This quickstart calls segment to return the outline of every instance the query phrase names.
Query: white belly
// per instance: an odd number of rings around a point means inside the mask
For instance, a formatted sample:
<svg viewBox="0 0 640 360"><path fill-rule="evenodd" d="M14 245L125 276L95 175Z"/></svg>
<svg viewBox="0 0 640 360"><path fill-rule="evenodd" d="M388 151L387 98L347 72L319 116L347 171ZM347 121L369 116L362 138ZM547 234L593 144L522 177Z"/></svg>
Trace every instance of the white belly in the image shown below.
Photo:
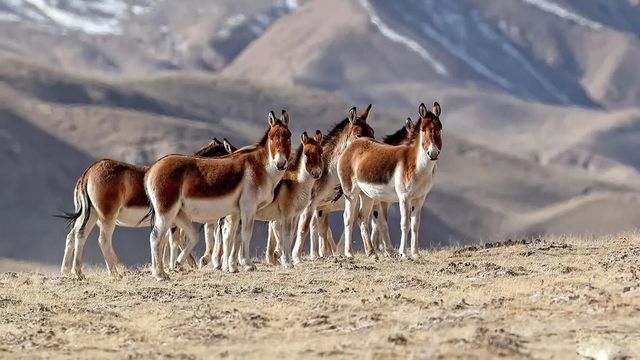
<svg viewBox="0 0 640 360"><path fill-rule="evenodd" d="M150 221L147 219L140 223L141 219L145 217L149 211L149 207L126 207L121 209L116 220L116 224L119 226L130 227L145 227L150 226Z"/></svg>
<svg viewBox="0 0 640 360"><path fill-rule="evenodd" d="M232 194L226 196L209 199L195 199L185 198L183 204L182 209L189 217L193 221L202 223L213 222L228 215L234 214L239 212L238 201L238 194Z"/></svg>
<svg viewBox="0 0 640 360"><path fill-rule="evenodd" d="M368 197L372 199L377 201L390 202L397 202L398 200L397 194L393 185L387 184L374 184L366 183L360 182L362 183L358 183L358 186L363 193Z"/></svg>

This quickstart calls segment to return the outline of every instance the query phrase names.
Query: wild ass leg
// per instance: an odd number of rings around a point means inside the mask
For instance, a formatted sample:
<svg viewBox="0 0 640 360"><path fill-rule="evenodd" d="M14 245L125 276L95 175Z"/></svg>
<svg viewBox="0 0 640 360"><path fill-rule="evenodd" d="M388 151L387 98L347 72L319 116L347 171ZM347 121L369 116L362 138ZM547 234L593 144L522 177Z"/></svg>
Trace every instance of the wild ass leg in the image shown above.
<svg viewBox="0 0 640 360"><path fill-rule="evenodd" d="M216 221L216 223L207 223L204 225L205 235L205 250L203 255L199 261L199 267L201 268L209 264L212 260L214 249L217 250L214 242L219 240L215 238L217 230L218 225Z"/></svg>
<svg viewBox="0 0 640 360"><path fill-rule="evenodd" d="M268 227L268 235L267 246L265 252L265 263L269 265L275 265L275 250L278 242L276 238L276 233L275 227L276 225L274 221L270 221ZM281 240L280 243L281 245Z"/></svg>
<svg viewBox="0 0 640 360"><path fill-rule="evenodd" d="M419 258L419 245L418 240L421 216L421 212L424 201L424 197L413 201L411 207L411 255L413 259Z"/></svg>
<svg viewBox="0 0 640 360"><path fill-rule="evenodd" d="M311 207L307 207L302 213L299 218L296 235L296 239L294 247L292 251L292 260L294 265L300 263L302 255L302 251L307 234L309 230L309 227L313 213L313 209Z"/></svg>
<svg viewBox="0 0 640 360"><path fill-rule="evenodd" d="M106 266L110 276L114 278L121 278L121 274L119 274L117 269L119 261L113 249L112 242L112 237L115 227L115 220L99 220L99 227L100 231L99 234L98 241L105 260Z"/></svg>
<svg viewBox="0 0 640 360"><path fill-rule="evenodd" d="M407 258L406 249L406 243L410 225L410 209L411 205L409 200L401 197L400 203L399 201L401 222L400 221L401 229L401 235L399 251L399 255L403 258Z"/></svg>
<svg viewBox="0 0 640 360"><path fill-rule="evenodd" d="M180 253L177 258L175 262L176 270L180 271L185 261L192 252L198 241L198 234L194 228L193 224L186 214L184 212L180 211L177 215L174 221L177 226L179 226L186 236L187 241L185 246Z"/></svg>
<svg viewBox="0 0 640 360"><path fill-rule="evenodd" d="M74 248L74 260L72 268L72 272L75 273L78 279L83 279L85 278L82 272L82 258L84 245L88 236L91 232L97 221L97 216L94 209L91 213L85 227L81 231L82 221L76 222L75 235L76 233Z"/></svg>
<svg viewBox="0 0 640 360"><path fill-rule="evenodd" d="M344 253L345 257L349 258L353 258L352 247L352 237L353 227L355 223L356 217L357 217L355 213L357 211L358 199L357 195L352 194L350 198L345 195L345 209L343 214L344 224L344 234L345 238L344 243Z"/></svg>
<svg viewBox="0 0 640 360"><path fill-rule="evenodd" d="M223 232L223 255L222 270L230 272L237 272L237 256L236 252L238 247L234 244L237 238L236 233L239 221L238 214L233 216L228 216L226 219L226 224L225 228Z"/></svg>
<svg viewBox="0 0 640 360"><path fill-rule="evenodd" d="M324 258L327 252L328 244L328 214L325 213L324 210L316 210L317 223L318 239L318 254L319 258Z"/></svg>
<svg viewBox="0 0 640 360"><path fill-rule="evenodd" d="M256 269L250 257L250 243L253 232L254 221L256 209L255 208L255 203L245 204L244 210L241 203L241 236L242 242L241 244L242 248L240 254L240 260L244 267L245 271L252 271Z"/></svg>
<svg viewBox="0 0 640 360"><path fill-rule="evenodd" d="M376 254L370 239L369 220L372 208L373 208L374 202L370 199L366 197L361 194L360 199L360 210L358 216L359 217L360 229L364 249L367 256L371 256L376 257Z"/></svg>
<svg viewBox="0 0 640 360"><path fill-rule="evenodd" d="M229 225L224 217L217 221L217 225L215 227L216 230L214 234L214 243L212 257L211 262L214 270L221 270L223 261L223 246L224 232L228 230Z"/></svg>
<svg viewBox="0 0 640 360"><path fill-rule="evenodd" d="M291 268L290 257L290 246L292 235L291 227L292 221L290 218L285 220L277 221L275 223L276 231L281 241L279 245L281 255L280 256L280 261L281 265L285 268Z"/></svg>
<svg viewBox="0 0 640 360"><path fill-rule="evenodd" d="M170 226L164 221L160 219L156 219L155 223L150 236L151 260L152 274L158 281L167 280L170 278L166 273L163 266L162 246L164 241L163 240Z"/></svg>
<svg viewBox="0 0 640 360"><path fill-rule="evenodd" d="M180 248L178 240L182 235L182 231L177 227L172 227L168 233L169 239L169 258L168 260L169 268L171 271L175 270L175 263L178 256L180 252ZM163 255L166 251L166 245L163 250Z"/></svg>
<svg viewBox="0 0 640 360"><path fill-rule="evenodd" d="M71 273L73 263L74 251L74 244L76 236L76 231L73 226L70 230L66 238L65 245L65 250L63 259L61 267L61 274L64 275Z"/></svg>
<svg viewBox="0 0 640 360"><path fill-rule="evenodd" d="M310 243L309 260L316 260L319 248L319 239L320 241L318 222L319 224L318 211L314 211L310 224ZM318 210L321 211L323 210Z"/></svg>

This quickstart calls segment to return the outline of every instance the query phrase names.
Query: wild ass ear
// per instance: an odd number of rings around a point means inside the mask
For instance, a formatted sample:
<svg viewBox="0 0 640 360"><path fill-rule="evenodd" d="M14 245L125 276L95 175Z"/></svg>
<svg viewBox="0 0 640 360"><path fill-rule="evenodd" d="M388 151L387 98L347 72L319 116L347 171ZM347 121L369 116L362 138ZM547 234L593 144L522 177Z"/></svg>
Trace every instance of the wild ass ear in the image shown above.
<svg viewBox="0 0 640 360"><path fill-rule="evenodd" d="M410 130L413 126L413 122L411 118L409 117L408 117L405 122L405 123L404 127L405 125L406 130Z"/></svg>
<svg viewBox="0 0 640 360"><path fill-rule="evenodd" d="M371 105L370 103L360 116L360 118L364 121L366 121L369 115L370 111L372 107L372 103Z"/></svg>
<svg viewBox="0 0 640 360"><path fill-rule="evenodd" d="M419 114L421 118L423 118L427 117L428 110L423 102L419 106Z"/></svg>
<svg viewBox="0 0 640 360"><path fill-rule="evenodd" d="M235 152L236 148L225 138L223 140L223 144L225 149L228 153L232 153Z"/></svg>
<svg viewBox="0 0 640 360"><path fill-rule="evenodd" d="M350 123L354 124L357 118L357 112L356 107L352 107L349 111L348 118Z"/></svg>
<svg viewBox="0 0 640 360"><path fill-rule="evenodd" d="M289 121L289 116L286 110L282 110L282 113L280 119L283 124L283 125L287 126Z"/></svg>
<svg viewBox="0 0 640 360"><path fill-rule="evenodd" d="M314 135L314 140L319 143L321 143L323 136L320 130L316 130L315 137Z"/></svg>
<svg viewBox="0 0 640 360"><path fill-rule="evenodd" d="M439 117L441 113L441 107L439 103L435 101L432 109L432 113Z"/></svg>
<svg viewBox="0 0 640 360"><path fill-rule="evenodd" d="M303 144L307 144L309 142L309 138L307 132L303 132L301 136L302 145Z"/></svg>
<svg viewBox="0 0 640 360"><path fill-rule="evenodd" d="M275 125L276 121L275 113L272 111L270 111L268 115L268 121L270 126L273 127Z"/></svg>
<svg viewBox="0 0 640 360"><path fill-rule="evenodd" d="M214 137L212 141L211 140L211 144L213 144L217 146L222 145L222 142L216 138Z"/></svg>

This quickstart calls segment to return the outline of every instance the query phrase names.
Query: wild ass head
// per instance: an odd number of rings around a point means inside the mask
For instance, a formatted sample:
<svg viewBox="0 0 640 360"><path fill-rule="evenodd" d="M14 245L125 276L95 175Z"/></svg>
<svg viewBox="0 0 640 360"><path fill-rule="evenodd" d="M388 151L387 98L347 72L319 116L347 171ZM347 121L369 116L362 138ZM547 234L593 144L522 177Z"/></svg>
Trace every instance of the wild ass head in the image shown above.
<svg viewBox="0 0 640 360"><path fill-rule="evenodd" d="M429 111L422 102L419 107L420 122L419 120L420 132L420 144L430 160L434 161L437 160L442 148L442 141L441 137L442 125L439 118L441 111L440 105L436 102L434 102L433 108Z"/></svg>
<svg viewBox="0 0 640 360"><path fill-rule="evenodd" d="M216 138L214 138L205 146L193 154L196 156L205 157L216 157L226 155L231 153L234 151L229 151L223 143Z"/></svg>
<svg viewBox="0 0 640 360"><path fill-rule="evenodd" d="M268 116L268 120L270 127L267 134L267 141L266 145L268 150L269 160L277 170L282 171L287 170L287 164L291 151L291 133L288 127L289 118L288 113L284 110L282 110L282 115L278 120L272 110Z"/></svg>
<svg viewBox="0 0 640 360"><path fill-rule="evenodd" d="M348 119L349 119L350 127L348 134L349 134L347 141L351 141L357 138L364 137L374 138L374 131L372 127L366 122L370 111L372 106L370 103L367 107L358 117L356 107L352 107L349 112Z"/></svg>
<svg viewBox="0 0 640 360"><path fill-rule="evenodd" d="M301 136L302 146L302 154L304 158L304 163L305 169L314 179L318 179L322 176L323 163L323 159L322 155L323 151L321 144L322 138L322 133L317 129L313 138L309 137L305 131Z"/></svg>

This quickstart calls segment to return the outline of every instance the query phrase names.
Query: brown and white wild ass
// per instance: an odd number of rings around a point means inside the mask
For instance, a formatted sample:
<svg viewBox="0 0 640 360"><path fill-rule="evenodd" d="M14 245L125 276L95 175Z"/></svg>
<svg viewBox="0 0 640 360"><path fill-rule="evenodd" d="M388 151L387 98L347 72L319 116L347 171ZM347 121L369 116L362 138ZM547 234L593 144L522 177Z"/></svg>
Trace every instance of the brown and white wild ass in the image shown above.
<svg viewBox="0 0 640 360"><path fill-rule="evenodd" d="M312 189L312 200L301 214L298 221L295 245L292 252L292 259L294 264L299 263L302 255L302 251L312 218L316 209L328 206L332 206L335 195L335 190L340 184L337 174L337 163L340 156L350 142L360 137L373 138L374 131L367 122L372 105L370 104L359 116L355 107L351 108L347 118L338 123L323 139L321 144L323 149L323 169L322 176L315 183ZM315 227L311 232L311 249L310 254L313 258L319 243Z"/></svg>
<svg viewBox="0 0 640 360"><path fill-rule="evenodd" d="M371 251L381 250L385 256L390 256L392 248L388 230L388 213L389 203L375 202L372 212L373 217L371 220L371 235L372 249L364 249ZM343 233L337 246L333 241L331 230L328 225L328 214L326 210L323 212L317 210L313 220L319 219L317 228L320 240L320 249L324 249L325 253L329 249L333 249L334 255L340 251L344 254L344 233ZM382 143L390 145L404 145L410 142L414 124L410 118L407 118L403 127L392 134L388 135L382 137ZM341 196L332 208L327 210L336 211L344 211L344 200ZM323 248L322 244L323 240L325 244Z"/></svg>
<svg viewBox="0 0 640 360"><path fill-rule="evenodd" d="M154 216L154 225L150 237L153 276L159 280L169 279L163 267L163 260L160 253L164 235L174 223L185 231L188 240L186 246L175 261L180 265L197 243L197 235L191 222L213 222L228 215L237 215L241 222L241 236L244 249L240 256L246 270L253 270L255 267L248 256L256 211L272 201L274 189L284 174L291 151L291 134L288 128L289 115L284 111L278 120L273 112L268 114L269 128L262 139L250 149L240 150L235 153L221 158L213 159L174 155L164 157L151 166L145 178L145 189L152 204ZM228 246L224 246L224 255L228 260L228 271L236 271L234 248L229 251Z"/></svg>
<svg viewBox="0 0 640 360"><path fill-rule="evenodd" d="M442 126L439 117L441 113L441 106L436 102L430 112L423 103L419 107L420 119L416 124L409 144L396 146L384 144L371 139L362 139L354 140L343 153L338 162L338 173L345 199L344 223L345 245L345 256L351 257L352 234L357 209L360 215L360 227L364 242L369 241L368 219L375 201L391 203L399 201L401 220L401 236L399 254L406 258L405 248L409 229L411 226L411 257L418 258L418 237L421 211L425 198L432 186L436 162L442 148L441 132Z"/></svg>
<svg viewBox="0 0 640 360"><path fill-rule="evenodd" d="M277 239L282 267L290 268L291 240L295 231L295 221L311 200L311 192L316 180L322 176L323 162L322 156L323 152L321 144L322 135L319 129L311 139L305 131L301 136L301 144L298 148L283 177L275 188L273 202L257 211L255 220L269 221L269 231L273 232L268 239L266 255L266 263L275 264L274 253ZM238 241L240 233L235 231L235 246L239 246Z"/></svg>
<svg viewBox="0 0 640 360"><path fill-rule="evenodd" d="M151 205L144 190L144 176L149 167L134 165L108 159L102 159L89 166L78 180L74 192L75 213L66 214L61 216L69 220L70 230L66 239L64 256L61 267L61 274L75 273L78 278L83 278L82 269L82 258L84 245L87 237L97 223L100 229L99 238L99 243L109 274L114 277L121 277L121 264L112 246L112 235L116 225L127 227L143 227L151 225L145 217ZM214 157L229 154L222 143L214 138L211 142L196 152L195 156ZM172 241L172 247L176 247L175 241ZM179 241L179 236L174 239Z"/></svg>

